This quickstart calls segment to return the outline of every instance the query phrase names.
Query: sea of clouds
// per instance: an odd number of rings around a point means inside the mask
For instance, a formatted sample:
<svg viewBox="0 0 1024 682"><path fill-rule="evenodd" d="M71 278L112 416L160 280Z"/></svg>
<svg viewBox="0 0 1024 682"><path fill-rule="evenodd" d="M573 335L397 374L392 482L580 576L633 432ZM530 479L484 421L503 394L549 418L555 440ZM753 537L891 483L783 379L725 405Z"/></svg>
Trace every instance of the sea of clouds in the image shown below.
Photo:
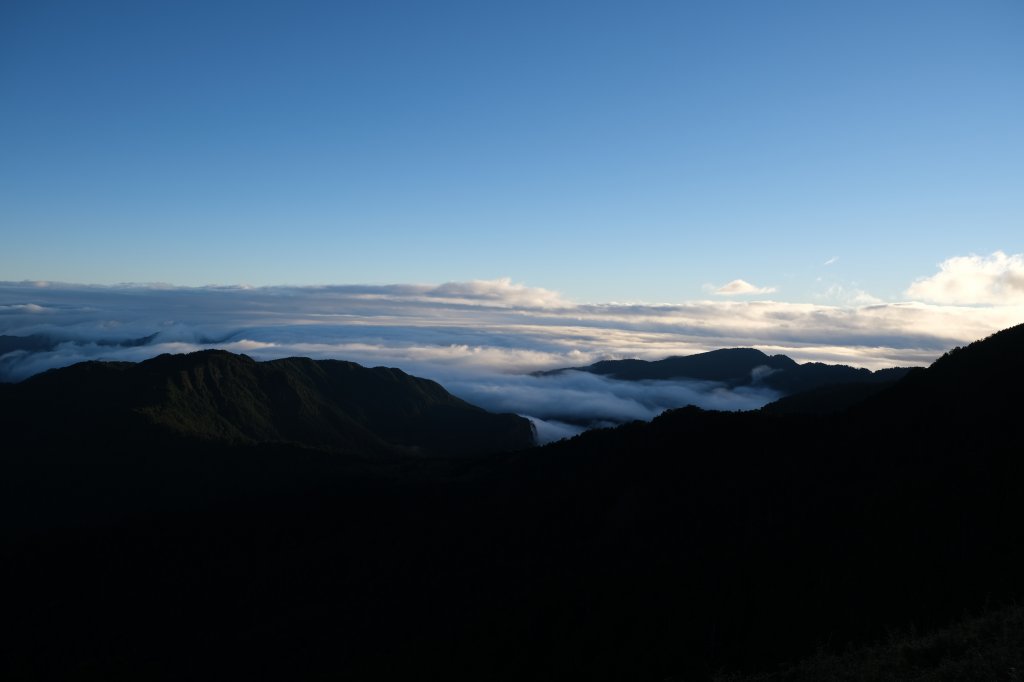
<svg viewBox="0 0 1024 682"><path fill-rule="evenodd" d="M454 394L491 410L515 412L532 418L543 441L574 434L590 425L651 418L665 409L690 404L712 409L755 409L779 396L766 388L731 389L711 382L623 382L579 372L534 377L537 370L583 366L602 359L632 358L655 359L730 347L756 347L770 354L785 353L799 362L817 361L875 368L927 364L950 348L1024 321L1024 259L997 253L989 257L963 257L945 262L934 277L918 279L908 291L923 300L846 306L766 301L706 300L670 304L572 303L554 292L501 280L423 285L282 287L122 285L94 286L39 282L0 282L0 335L42 335L55 341L52 349L11 351L0 356L0 381L19 381L44 370L93 359L138 361L160 354L220 348L262 359L296 356L344 359L371 366L386 365L439 381ZM981 297L983 305L965 303L965 291Z"/></svg>

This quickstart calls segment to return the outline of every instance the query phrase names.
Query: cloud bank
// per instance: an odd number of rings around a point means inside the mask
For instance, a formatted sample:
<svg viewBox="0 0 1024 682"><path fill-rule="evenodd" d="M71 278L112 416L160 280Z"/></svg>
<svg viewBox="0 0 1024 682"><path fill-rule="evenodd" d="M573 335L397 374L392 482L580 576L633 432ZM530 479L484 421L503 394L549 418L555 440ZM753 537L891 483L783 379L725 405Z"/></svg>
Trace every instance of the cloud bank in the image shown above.
<svg viewBox="0 0 1024 682"><path fill-rule="evenodd" d="M0 334L22 339L0 339L0 381L17 381L44 370L90 359L137 361L160 354L217 347L263 359L291 356L348 359L368 366L387 365L440 381L455 394L489 409L515 412L535 418L542 436L568 435L580 429L583 421L647 419L664 409L691 403L709 408L750 409L775 397L758 390L746 394L699 382L634 384L570 372L554 378L526 376L529 372L628 357L655 359L729 347L756 347L770 354L785 353L799 362L818 361L874 368L926 364L949 349L1024 320L1024 302L1014 295L1021 257L997 254L987 258L967 257L970 268L953 258L935 276L914 282L911 291L949 290L945 278L968 271L987 273L982 292L1000 291L999 304L967 305L919 301L846 306L765 301L694 301L665 304L572 303L553 292L502 280L423 285L268 287L219 286L188 288L147 285L89 286L39 282L0 283Z"/></svg>

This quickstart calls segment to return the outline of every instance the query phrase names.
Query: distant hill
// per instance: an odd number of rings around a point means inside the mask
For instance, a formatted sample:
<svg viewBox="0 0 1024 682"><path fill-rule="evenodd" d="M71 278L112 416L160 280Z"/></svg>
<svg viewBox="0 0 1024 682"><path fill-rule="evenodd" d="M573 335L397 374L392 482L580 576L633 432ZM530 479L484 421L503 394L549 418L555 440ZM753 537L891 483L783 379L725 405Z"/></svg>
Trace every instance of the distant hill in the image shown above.
<svg viewBox="0 0 1024 682"><path fill-rule="evenodd" d="M92 361L49 371L7 388L1 396L8 414L22 414L25 424L44 420L93 432L108 429L110 434L127 431L138 434L154 427L181 436L239 444L286 443L359 454L462 454L500 451L528 447L534 442L529 421L512 414L493 414L455 397L438 384L391 368L366 368L351 362L291 358L262 362L223 351L211 350L181 355L162 355L140 363Z"/></svg>
<svg viewBox="0 0 1024 682"><path fill-rule="evenodd" d="M48 351L53 349L57 345L57 341L45 335L30 335L24 336L0 335L0 357L8 353L16 351L27 351L31 352Z"/></svg>
<svg viewBox="0 0 1024 682"><path fill-rule="evenodd" d="M754 385L760 385L790 394L830 385L856 383L882 383L895 381L905 375L910 368L891 368L873 372L864 368L818 363L798 363L784 355L769 355L752 348L731 348L684 356L674 356L656 361L632 359L601 361L588 366L552 370L536 373L540 376L559 374L568 371L578 371L601 375L625 381L689 379L720 382L732 387Z"/></svg>
<svg viewBox="0 0 1024 682"><path fill-rule="evenodd" d="M8 335L0 335L0 357L9 353L17 351L38 352L52 351L63 343L70 343L77 344L90 343L98 346L121 347L136 347L148 345L156 339L157 332L149 335L137 338L116 340L99 338L85 340L81 338L35 334L22 336Z"/></svg>

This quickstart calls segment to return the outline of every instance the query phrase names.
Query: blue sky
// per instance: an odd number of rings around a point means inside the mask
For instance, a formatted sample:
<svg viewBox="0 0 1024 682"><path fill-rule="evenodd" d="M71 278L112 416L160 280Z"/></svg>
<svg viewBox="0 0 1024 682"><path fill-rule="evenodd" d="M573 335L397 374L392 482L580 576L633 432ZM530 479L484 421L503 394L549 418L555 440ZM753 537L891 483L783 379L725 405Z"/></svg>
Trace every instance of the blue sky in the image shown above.
<svg viewBox="0 0 1024 682"><path fill-rule="evenodd" d="M431 283L508 278L582 302L694 300L740 278L782 302L825 302L855 291L893 302L952 256L1024 252L1024 4L1016 1L908 2L278 2L12 2L0 6L0 280L269 285Z"/></svg>

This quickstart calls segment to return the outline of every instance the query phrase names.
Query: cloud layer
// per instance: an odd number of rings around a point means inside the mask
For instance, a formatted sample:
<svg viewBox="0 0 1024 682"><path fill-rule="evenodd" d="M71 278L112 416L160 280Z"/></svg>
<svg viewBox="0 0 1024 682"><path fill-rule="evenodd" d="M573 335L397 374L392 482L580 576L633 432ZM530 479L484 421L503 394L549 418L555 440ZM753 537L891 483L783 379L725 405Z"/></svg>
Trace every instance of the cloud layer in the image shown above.
<svg viewBox="0 0 1024 682"><path fill-rule="evenodd" d="M651 417L666 408L692 403L711 408L750 409L775 397L762 392L741 393L700 383L628 384L574 372L551 378L524 376L530 372L625 357L654 359L727 347L756 347L770 354L785 353L800 362L818 361L870 367L926 364L946 350L1024 320L1024 302L1014 296L1021 257L996 254L986 259L949 260L936 276L913 283L911 291L949 290L945 280L968 271L989 273L981 291L1001 291L1001 305L968 306L915 302L844 306L757 301L694 301L672 304L575 304L548 290L531 288L504 280L424 285L290 287L249 287L87 286L36 282L0 283L0 335L43 335L49 347L0 352L0 380L15 381L47 369L90 359L141 360L155 355L216 347L265 359L295 355L352 360L367 365L389 365L439 381L458 395L490 409L513 411L536 418L542 434L573 433L581 420L616 421Z"/></svg>

